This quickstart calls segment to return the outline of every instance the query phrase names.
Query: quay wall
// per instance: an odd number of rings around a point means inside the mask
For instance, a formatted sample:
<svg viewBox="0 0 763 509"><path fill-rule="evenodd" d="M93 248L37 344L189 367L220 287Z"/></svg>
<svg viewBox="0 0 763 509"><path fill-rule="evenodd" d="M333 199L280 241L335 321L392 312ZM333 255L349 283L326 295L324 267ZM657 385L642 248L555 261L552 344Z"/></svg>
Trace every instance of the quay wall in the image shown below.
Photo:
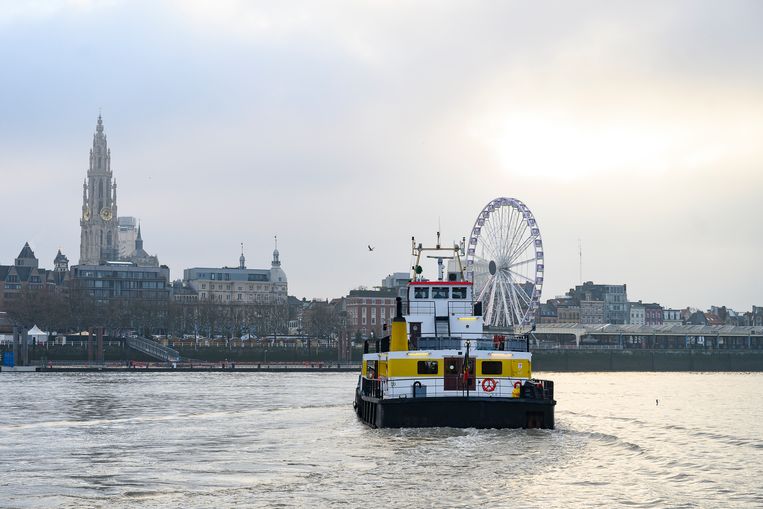
<svg viewBox="0 0 763 509"><path fill-rule="evenodd" d="M311 348L275 347L236 348L214 347L201 347L197 349L191 348L177 348L182 358L202 361L215 362L229 361L236 362L254 362L261 363L284 362L336 362L339 353L336 348ZM29 358L31 362L80 361L89 359L87 346L57 345L55 346L29 348ZM155 362L156 360L140 352L121 346L104 346L104 361L148 361ZM359 362L363 354L358 350L353 352L352 360ZM10 351L9 347L0 351ZM95 346L92 353L95 355Z"/></svg>
<svg viewBox="0 0 763 509"><path fill-rule="evenodd" d="M763 371L763 351L691 351L629 350L605 350L601 351L585 350L542 350L533 352L533 370L544 371L673 371Z"/></svg>
<svg viewBox="0 0 763 509"><path fill-rule="evenodd" d="M189 348L176 348L183 358L218 362L222 361L255 362L261 363L278 362L336 362L338 357L338 351L334 348L309 349L305 348L281 347L235 348L231 349L222 347L202 347L197 349ZM359 361L362 354L353 355L353 360Z"/></svg>
<svg viewBox="0 0 763 509"><path fill-rule="evenodd" d="M538 371L559 371L563 372L600 371L751 371L763 372L763 350L594 350L586 349L574 350L533 350L533 370ZM220 362L224 361L245 363L312 362L332 363L338 361L337 349L327 348L298 348L288 347L246 348L200 347L200 348L178 348L183 359L206 362ZM60 361L65 362L85 361L88 357L87 347L66 346L37 347L29 351L30 362L37 364ZM138 352L119 346L105 346L104 351L104 361L156 361ZM354 350L350 362L359 362L361 355L360 350Z"/></svg>
<svg viewBox="0 0 763 509"><path fill-rule="evenodd" d="M30 361L80 361L88 359L88 349L84 346L65 346L58 345L45 348L39 347L29 349L29 357ZM141 353L121 346L104 346L104 361L108 362L133 360L136 361L150 361L152 358ZM93 355L95 358L97 348L93 347Z"/></svg>

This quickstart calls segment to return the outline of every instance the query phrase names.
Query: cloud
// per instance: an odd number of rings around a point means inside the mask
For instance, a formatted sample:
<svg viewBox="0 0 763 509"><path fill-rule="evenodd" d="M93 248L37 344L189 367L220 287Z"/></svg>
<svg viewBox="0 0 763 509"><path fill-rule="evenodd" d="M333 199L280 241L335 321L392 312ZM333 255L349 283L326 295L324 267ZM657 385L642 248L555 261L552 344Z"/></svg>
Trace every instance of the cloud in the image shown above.
<svg viewBox="0 0 763 509"><path fill-rule="evenodd" d="M761 247L752 232L762 211L758 197L762 156L757 140L762 116L759 8L755 2L642 4L627 2L466 3L448 2L195 2L40 3L0 10L0 53L7 70L0 106L0 164L4 186L33 191L41 200L31 208L24 192L13 192L0 206L5 218L25 209L24 222L9 223L0 251L7 260L16 255L26 238L33 238L44 261L61 243L73 261L78 250L81 185L98 107L102 106L119 190L119 213L141 217L146 248L170 265L176 278L189 266L236 264L240 242L245 242L249 264L267 266L276 232L291 292L300 296L337 296L360 284L373 285L389 272L407 269L410 236L430 238L440 223L446 240L464 236L484 204L498 195L516 196L526 202L538 217L547 247L547 296L563 292L577 280L577 237L584 240L586 274L595 279L629 283L637 298L703 306L720 302L746 308L759 296L754 257ZM730 255L733 260L710 288L697 274ZM364 246L377 245L372 256Z"/></svg>
<svg viewBox="0 0 763 509"><path fill-rule="evenodd" d="M0 0L0 28L16 23L32 23L51 18L63 14L81 15L93 12L99 9L107 9L117 4L117 0L32 0L28 1Z"/></svg>

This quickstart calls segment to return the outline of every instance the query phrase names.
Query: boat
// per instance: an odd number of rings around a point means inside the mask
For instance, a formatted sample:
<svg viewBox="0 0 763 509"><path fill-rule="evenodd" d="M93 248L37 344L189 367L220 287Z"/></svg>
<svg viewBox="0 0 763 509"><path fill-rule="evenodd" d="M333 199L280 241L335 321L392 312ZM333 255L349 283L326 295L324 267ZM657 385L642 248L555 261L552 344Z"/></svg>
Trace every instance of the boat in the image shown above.
<svg viewBox="0 0 763 509"><path fill-rule="evenodd" d="M529 334L492 330L484 324L481 302L474 300L474 284L465 279L461 261L463 242L450 247L441 247L439 239L435 247L426 248L412 240L412 253L417 261L412 267L412 277L405 290L405 299L398 297L389 335L374 341L365 341L361 369L355 393L354 408L360 421L374 428L428 427L483 428L554 428L554 381L533 379ZM439 268L437 280L424 279L421 258L427 251L434 251ZM445 278L444 260L448 260L448 272Z"/></svg>

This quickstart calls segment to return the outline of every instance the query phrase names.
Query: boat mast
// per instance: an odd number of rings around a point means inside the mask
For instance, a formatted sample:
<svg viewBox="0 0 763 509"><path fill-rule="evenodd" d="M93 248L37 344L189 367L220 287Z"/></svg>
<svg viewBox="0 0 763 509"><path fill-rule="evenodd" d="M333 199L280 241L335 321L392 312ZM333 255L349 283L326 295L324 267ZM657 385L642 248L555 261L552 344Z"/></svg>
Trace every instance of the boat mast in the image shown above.
<svg viewBox="0 0 763 509"><path fill-rule="evenodd" d="M415 241L415 237L411 237L412 245L412 254L415 258L415 262L412 268L412 275L411 280L416 282L424 270L421 266L421 259L423 251L446 252L453 252L451 256L428 256L426 257L436 259L438 264L438 281L444 281L444 269L443 260L448 259L455 259L457 263L457 269L461 281L465 281L464 267L461 261L461 257L465 251L465 236L460 243L454 243L453 247L443 248L440 242L440 233L438 230L437 235L437 242L435 247L425 247L420 243L417 245Z"/></svg>

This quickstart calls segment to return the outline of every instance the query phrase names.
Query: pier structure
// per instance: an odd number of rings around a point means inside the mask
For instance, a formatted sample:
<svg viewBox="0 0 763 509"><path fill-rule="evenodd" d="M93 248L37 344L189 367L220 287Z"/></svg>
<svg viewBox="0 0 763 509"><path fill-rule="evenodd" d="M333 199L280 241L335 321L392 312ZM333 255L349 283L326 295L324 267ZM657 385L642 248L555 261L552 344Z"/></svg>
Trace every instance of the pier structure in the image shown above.
<svg viewBox="0 0 763 509"><path fill-rule="evenodd" d="M533 333L533 349L662 349L679 350L683 349L702 350L763 350L763 327L722 325L689 325L667 324L663 325L597 324L562 323L560 324L538 324Z"/></svg>

